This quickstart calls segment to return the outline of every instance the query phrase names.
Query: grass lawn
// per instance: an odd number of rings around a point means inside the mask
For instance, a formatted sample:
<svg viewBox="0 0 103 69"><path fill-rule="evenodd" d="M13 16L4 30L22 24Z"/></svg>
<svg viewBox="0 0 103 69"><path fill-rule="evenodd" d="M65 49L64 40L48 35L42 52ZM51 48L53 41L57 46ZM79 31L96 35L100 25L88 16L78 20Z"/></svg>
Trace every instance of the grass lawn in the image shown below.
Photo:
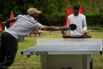
<svg viewBox="0 0 103 69"><path fill-rule="evenodd" d="M37 38L58 38L62 38L62 36L60 32L52 32L52 34L50 35L48 35L45 33L42 34L41 37L37 36L39 37L26 37L24 42L23 40L22 42L22 39L19 43L18 41L18 49L15 60L11 67L7 69L41 69L40 56L32 55L32 56L28 58L28 57L25 56L27 55L21 55L21 51L27 49L36 45L37 44L36 40L37 42ZM93 69L103 69L103 55L93 55ZM102 38L103 40L103 32L91 32L92 38Z"/></svg>

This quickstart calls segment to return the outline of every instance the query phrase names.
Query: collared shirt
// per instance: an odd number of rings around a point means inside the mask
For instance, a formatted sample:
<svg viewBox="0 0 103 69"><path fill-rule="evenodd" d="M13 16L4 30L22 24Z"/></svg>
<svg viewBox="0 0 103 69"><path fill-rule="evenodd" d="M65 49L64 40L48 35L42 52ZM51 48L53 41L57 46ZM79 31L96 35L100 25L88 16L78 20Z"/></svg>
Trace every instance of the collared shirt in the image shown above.
<svg viewBox="0 0 103 69"><path fill-rule="evenodd" d="M73 31L71 30L70 32L72 37L73 36L82 36L83 31L86 31L87 27L86 21L86 17L84 15L80 14L78 16L74 16L74 14L70 14L72 15L68 16L68 26L73 23L75 23L77 25L77 29Z"/></svg>
<svg viewBox="0 0 103 69"><path fill-rule="evenodd" d="M36 20L32 17L28 15L19 15L13 19L17 20L16 21L13 26L12 26L3 32L8 32L9 33L17 39L18 41L22 39L28 35L30 33L36 28L40 29L44 26L37 21L34 21Z"/></svg>

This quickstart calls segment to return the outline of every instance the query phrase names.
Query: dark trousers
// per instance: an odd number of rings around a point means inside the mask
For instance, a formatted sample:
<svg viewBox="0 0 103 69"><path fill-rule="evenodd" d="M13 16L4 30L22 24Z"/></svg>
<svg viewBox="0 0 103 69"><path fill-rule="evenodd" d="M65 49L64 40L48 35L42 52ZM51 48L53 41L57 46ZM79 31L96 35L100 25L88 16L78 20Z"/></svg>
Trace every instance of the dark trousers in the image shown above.
<svg viewBox="0 0 103 69"><path fill-rule="evenodd" d="M5 32L4 32L1 37L1 41L0 50L0 69L7 69L13 62L15 58L16 53L18 48L18 43L17 39L10 34Z"/></svg>
<svg viewBox="0 0 103 69"><path fill-rule="evenodd" d="M86 37L82 36L77 37L71 36L71 38L84 38Z"/></svg>

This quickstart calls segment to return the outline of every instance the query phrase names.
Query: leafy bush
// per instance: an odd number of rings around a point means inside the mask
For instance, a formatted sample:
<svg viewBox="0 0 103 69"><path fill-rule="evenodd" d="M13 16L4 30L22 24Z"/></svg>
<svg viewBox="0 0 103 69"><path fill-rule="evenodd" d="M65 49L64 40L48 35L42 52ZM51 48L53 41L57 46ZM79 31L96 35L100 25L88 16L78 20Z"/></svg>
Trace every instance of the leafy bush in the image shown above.
<svg viewBox="0 0 103 69"><path fill-rule="evenodd" d="M1 16L0 14L0 22L2 22L3 18L2 14Z"/></svg>
<svg viewBox="0 0 103 69"><path fill-rule="evenodd" d="M86 21L88 26L98 26L93 28L93 29L99 29L100 27L103 27L103 13L100 14L89 14L89 15L87 14L87 15L85 15L86 16ZM65 20L66 20L66 14L64 14L59 18L58 22L59 24L57 24L63 26L65 25ZM54 24L54 25L57 26ZM55 22L54 22L55 23Z"/></svg>
<svg viewBox="0 0 103 69"><path fill-rule="evenodd" d="M92 26L88 26L88 29L95 30L103 30L103 28L102 27Z"/></svg>
<svg viewBox="0 0 103 69"><path fill-rule="evenodd" d="M18 0L5 0L7 1L3 0L0 0L0 14L2 14L4 16L10 16L10 12L13 11L14 15L17 16L19 14L27 14L27 9L31 7L34 7L40 10L41 11L43 12L39 15L38 20L41 23L45 25L56 26L60 25L63 26L65 25L66 16L67 6L69 5L71 8L72 13L73 11L73 6L76 4L81 5L83 9L83 12L86 13L91 13L89 14L97 13L101 12L102 14L103 10L101 10L103 6L102 4L103 2L102 0L95 0L95 3L94 0L87 0L89 1L81 0L78 1L74 0L20 0L22 1ZM102 19L103 17L100 13L100 15L96 14L97 15L86 15L87 17L87 24L90 26L103 26L102 21L103 23ZM88 7L87 5L88 3ZM2 19L1 17L0 19Z"/></svg>
<svg viewBox="0 0 103 69"><path fill-rule="evenodd" d="M99 13L103 13L103 9L99 11L101 12Z"/></svg>
<svg viewBox="0 0 103 69"><path fill-rule="evenodd" d="M88 26L94 26L103 27L103 13L99 14L96 14L86 15L86 18Z"/></svg>

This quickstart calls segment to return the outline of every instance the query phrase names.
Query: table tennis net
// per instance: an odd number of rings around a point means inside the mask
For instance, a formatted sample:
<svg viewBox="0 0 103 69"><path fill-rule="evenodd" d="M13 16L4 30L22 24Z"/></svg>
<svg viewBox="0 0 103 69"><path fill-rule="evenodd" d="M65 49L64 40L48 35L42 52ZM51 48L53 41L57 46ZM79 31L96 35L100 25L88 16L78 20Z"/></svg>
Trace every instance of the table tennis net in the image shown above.
<svg viewBox="0 0 103 69"><path fill-rule="evenodd" d="M52 45L56 45L60 46L67 45L102 45L102 39L92 39L94 38L90 39L68 39L56 38L57 39L51 38L46 38L48 39L44 38L46 39L40 38L38 39L37 40L37 45L49 45L47 46Z"/></svg>

